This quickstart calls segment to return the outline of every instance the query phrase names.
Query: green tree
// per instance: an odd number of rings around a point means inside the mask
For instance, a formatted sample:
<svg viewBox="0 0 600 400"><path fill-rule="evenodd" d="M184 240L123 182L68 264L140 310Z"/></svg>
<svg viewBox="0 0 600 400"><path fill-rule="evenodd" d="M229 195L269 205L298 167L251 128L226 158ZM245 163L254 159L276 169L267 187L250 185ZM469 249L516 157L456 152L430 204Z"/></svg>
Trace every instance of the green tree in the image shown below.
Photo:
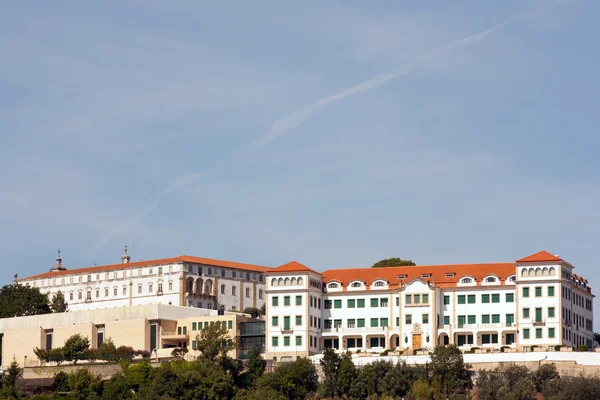
<svg viewBox="0 0 600 400"><path fill-rule="evenodd" d="M440 389L446 396L455 393L463 393L472 386L468 370L465 366L462 353L456 345L450 345L448 346L437 346L430 355L431 359L430 370L432 379L437 378L441 385Z"/></svg>
<svg viewBox="0 0 600 400"><path fill-rule="evenodd" d="M317 374L314 366L311 361L305 358L302 358L298 360L280 365L274 372L265 374L258 380L257 384L259 390L268 391L274 391L282 394L286 399L293 400L304 400L308 394L316 392L318 385Z"/></svg>
<svg viewBox="0 0 600 400"><path fill-rule="evenodd" d="M7 318L32 315L47 314L51 312L47 295L41 293L39 288L30 287L19 284L6 285L0 289L0 318Z"/></svg>
<svg viewBox="0 0 600 400"><path fill-rule="evenodd" d="M407 266L415 266L416 264L411 260L404 260L400 258L396 257L391 257L393 258L384 259L379 261L372 265L372 268L388 267Z"/></svg>
<svg viewBox="0 0 600 400"><path fill-rule="evenodd" d="M244 307L243 313L248 314L250 314L252 318L259 318L257 317L261 315L261 310L255 307L246 307L245 309Z"/></svg>
<svg viewBox="0 0 600 400"><path fill-rule="evenodd" d="M262 316L266 315L266 303L263 303L263 304L260 309L260 315L262 315Z"/></svg>
<svg viewBox="0 0 600 400"><path fill-rule="evenodd" d="M63 293L59 290L52 298L50 302L50 307L53 313L60 313L67 312L68 310L68 303L67 303Z"/></svg>
<svg viewBox="0 0 600 400"><path fill-rule="evenodd" d="M102 381L100 375L93 375L86 369L81 369L69 374L68 381L71 394L71 398L78 400L86 400L90 398L94 395L98 395L100 393Z"/></svg>
<svg viewBox="0 0 600 400"><path fill-rule="evenodd" d="M98 355L99 359L109 362L114 362L118 361L117 349L112 339L108 337L108 340L103 341L98 348Z"/></svg>
<svg viewBox="0 0 600 400"><path fill-rule="evenodd" d="M128 399L133 397L132 388L129 382L126 378L122 373L118 373L114 375L109 380L104 382L102 386L102 399L111 400L115 400Z"/></svg>
<svg viewBox="0 0 600 400"><path fill-rule="evenodd" d="M341 394L339 382L338 372L341 360L339 356L333 348L325 348L323 351L323 356L320 360L320 364L322 369L323 377L320 390L323 396L327 398L334 398Z"/></svg>
<svg viewBox="0 0 600 400"><path fill-rule="evenodd" d="M259 348L251 348L248 354L248 358L245 364L246 370L243 375L243 386L246 388L251 387L255 384L256 380L260 378L264 374L266 366L266 361L262 357Z"/></svg>
<svg viewBox="0 0 600 400"><path fill-rule="evenodd" d="M536 392L542 392L543 387L547 385L549 381L553 380L560 379L560 375L558 372L554 363L547 364L543 364L532 374L535 385Z"/></svg>
<svg viewBox="0 0 600 400"><path fill-rule="evenodd" d="M199 359L203 359L215 361L219 358L226 357L229 352L237 346L235 340L228 338L229 331L223 324L217 321L204 327L196 338L196 349L201 352Z"/></svg>
<svg viewBox="0 0 600 400"><path fill-rule="evenodd" d="M65 361L71 361L75 363L79 360L83 359L83 355L85 351L89 348L90 344L88 338L83 336L79 334L74 334L66 340L62 348L62 353Z"/></svg>
<svg viewBox="0 0 600 400"><path fill-rule="evenodd" d="M594 339L597 344L600 345L600 333L594 333Z"/></svg>
<svg viewBox="0 0 600 400"><path fill-rule="evenodd" d="M5 372L5 375L1 377L1 383L0 398L12 399L16 399L24 397L24 394L20 392L17 388L17 381L20 379L22 371L19 365L14 358Z"/></svg>
<svg viewBox="0 0 600 400"><path fill-rule="evenodd" d="M356 371L356 367L353 361L350 352L346 352L341 356L340 363L338 369L338 383L340 390L340 394L345 394L349 393L352 383L356 378L357 373Z"/></svg>
<svg viewBox="0 0 600 400"><path fill-rule="evenodd" d="M60 393L64 393L69 391L69 389L70 391L68 379L69 381L69 374L63 371L59 371L54 377L53 388L56 392Z"/></svg>

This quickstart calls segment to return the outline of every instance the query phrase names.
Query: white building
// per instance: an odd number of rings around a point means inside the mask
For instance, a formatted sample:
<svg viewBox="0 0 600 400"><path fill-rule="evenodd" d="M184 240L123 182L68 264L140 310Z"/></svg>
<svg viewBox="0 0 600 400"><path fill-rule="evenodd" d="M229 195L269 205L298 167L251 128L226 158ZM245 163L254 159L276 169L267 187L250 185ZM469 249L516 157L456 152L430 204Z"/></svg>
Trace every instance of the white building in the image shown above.
<svg viewBox="0 0 600 400"><path fill-rule="evenodd" d="M406 349L431 348L438 344L456 344L465 349L508 346L520 350L530 350L535 346L553 349L558 345L593 347L593 295L586 280L572 273L573 266L557 256L543 251L510 263L422 266L328 270L320 274L295 261L267 271L267 300L266 357L287 360L320 353L324 347L367 352L388 349Z"/></svg>
<svg viewBox="0 0 600 400"><path fill-rule="evenodd" d="M152 304L163 304L229 311L241 311L247 307L261 307L264 302L264 273L269 267L189 256L132 262L126 248L119 264L73 269L64 268L59 252L55 265L48 272L16 280L20 284L36 287L51 297L59 291L65 295L70 310L75 311Z"/></svg>

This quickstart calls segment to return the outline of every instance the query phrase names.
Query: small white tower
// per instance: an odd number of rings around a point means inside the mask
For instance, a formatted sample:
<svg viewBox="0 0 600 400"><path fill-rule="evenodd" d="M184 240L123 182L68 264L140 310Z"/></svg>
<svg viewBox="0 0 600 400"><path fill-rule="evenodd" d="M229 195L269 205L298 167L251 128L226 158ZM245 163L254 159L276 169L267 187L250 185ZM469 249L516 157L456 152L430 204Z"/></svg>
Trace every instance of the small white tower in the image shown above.
<svg viewBox="0 0 600 400"><path fill-rule="evenodd" d="M57 256L55 265L50 269L51 272L62 271L68 269L62 265L62 259L60 255L60 249L58 249L58 254Z"/></svg>
<svg viewBox="0 0 600 400"><path fill-rule="evenodd" d="M121 257L121 260L122 264L126 264L130 262L131 258L128 254L127 251L127 245L125 245L124 249L124 253Z"/></svg>

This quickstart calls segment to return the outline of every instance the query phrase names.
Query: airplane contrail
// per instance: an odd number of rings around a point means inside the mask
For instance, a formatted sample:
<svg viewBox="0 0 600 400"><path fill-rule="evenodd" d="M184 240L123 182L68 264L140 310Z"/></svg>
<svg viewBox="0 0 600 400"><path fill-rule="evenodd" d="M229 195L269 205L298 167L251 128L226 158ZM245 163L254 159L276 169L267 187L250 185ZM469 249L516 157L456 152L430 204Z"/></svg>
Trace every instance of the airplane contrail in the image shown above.
<svg viewBox="0 0 600 400"><path fill-rule="evenodd" d="M274 122L268 132L251 144L247 150L233 155L218 162L210 168L202 171L183 174L174 179L171 183L162 193L158 195L154 202L135 218L121 225L114 228L102 237L94 246L94 251L98 250L111 240L115 236L124 232L131 226L139 222L158 206L161 197L174 191L183 186L195 183L210 173L218 170L225 164L250 154L267 146L282 135L306 122L314 114L323 108L352 96L377 88L391 81L410 74L416 69L431 60L449 53L459 48L482 41L489 35L497 31L502 30L517 20L525 16L542 10L553 4L560 3L567 0L555 0L550 3L544 4L535 8L518 13L505 21L479 32L444 44L428 52L411 62L386 72L381 73L367 80L332 95L320 99L286 115Z"/></svg>

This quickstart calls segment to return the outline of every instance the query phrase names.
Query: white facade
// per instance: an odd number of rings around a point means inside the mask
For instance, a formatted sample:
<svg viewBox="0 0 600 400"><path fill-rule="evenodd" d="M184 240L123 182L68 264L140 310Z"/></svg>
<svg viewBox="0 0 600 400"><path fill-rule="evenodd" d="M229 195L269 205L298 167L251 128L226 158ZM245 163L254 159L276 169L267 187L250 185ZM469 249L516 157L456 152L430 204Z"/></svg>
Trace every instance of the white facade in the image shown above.
<svg viewBox="0 0 600 400"><path fill-rule="evenodd" d="M456 344L466 350L472 348L499 348L504 346L527 351L536 347L554 350L557 345L594 347L593 326L593 295L585 280L573 274L571 265L544 251L514 263L382 268L378 269L332 270L319 274L298 263L292 263L267 271L267 316L268 332L266 357L271 358L298 356L308 356L320 353L324 347L363 352L378 352L387 349L409 349L432 348L439 344ZM322 307L294 306L295 296L307 294L306 285L278 285L283 279L300 276L323 282L322 287L308 288L309 296L320 299ZM294 346L293 337L306 331L304 326L294 326L295 317L304 322L307 318L316 321L315 329L310 325L309 340L315 346ZM290 316L291 325L289 330L282 328L284 316ZM282 336L290 336L292 341L282 345ZM289 306L281 305L286 296L293 303ZM277 298L278 305L272 305L273 298Z"/></svg>
<svg viewBox="0 0 600 400"><path fill-rule="evenodd" d="M21 284L36 287L51 298L59 291L63 293L71 311L75 311L154 304L162 304L228 311L241 311L247 307L261 307L264 303L265 292L264 273L265 267L185 256L175 258L134 262L129 262L129 256L125 253L120 264L68 270L62 266L62 260L59 255L55 267L49 272L16 280Z"/></svg>

